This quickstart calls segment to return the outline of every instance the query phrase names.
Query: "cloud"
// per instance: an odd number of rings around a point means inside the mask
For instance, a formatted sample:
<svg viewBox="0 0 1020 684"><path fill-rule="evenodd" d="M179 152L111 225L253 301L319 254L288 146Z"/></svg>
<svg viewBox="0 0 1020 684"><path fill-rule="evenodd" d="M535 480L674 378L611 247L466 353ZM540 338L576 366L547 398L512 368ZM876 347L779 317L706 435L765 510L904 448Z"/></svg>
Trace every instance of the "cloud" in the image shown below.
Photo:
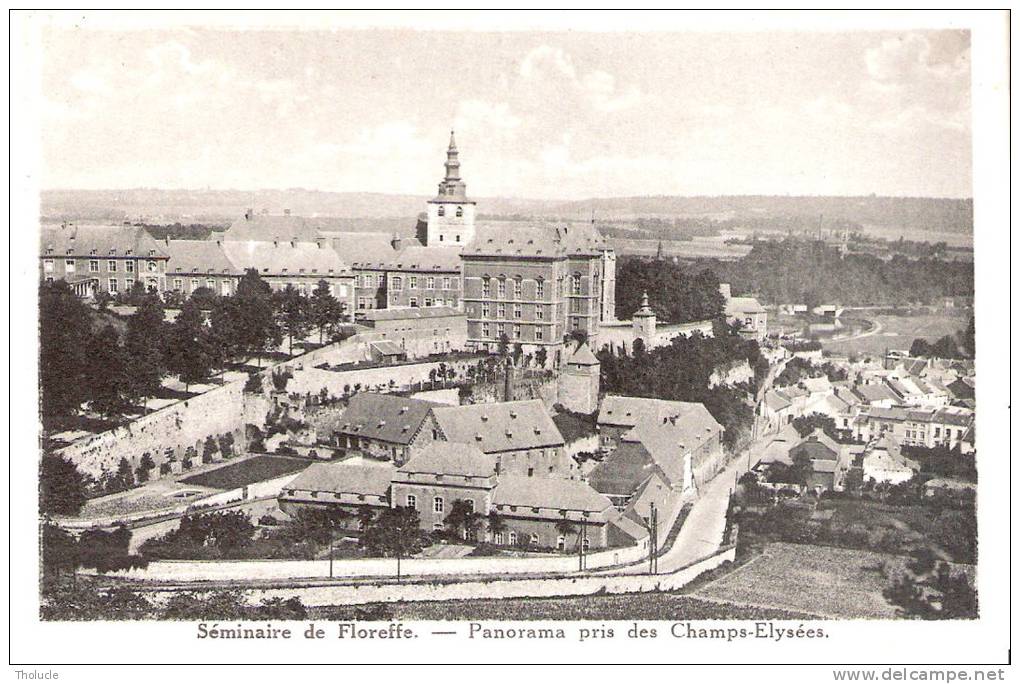
<svg viewBox="0 0 1020 684"><path fill-rule="evenodd" d="M560 48L544 45L533 49L522 60L519 71L526 88L547 86L577 95L592 108L601 112L617 112L632 108L645 100L645 95L635 86L631 86L622 91L618 89L615 76L603 70L593 70L582 74L575 65L571 55Z"/></svg>
<svg viewBox="0 0 1020 684"><path fill-rule="evenodd" d="M952 35L946 36L939 34L933 38L921 33L910 33L882 40L881 44L866 51L865 62L869 75L880 83L897 83L911 79L934 78L940 80L952 78L965 74L969 69L969 44Z"/></svg>
<svg viewBox="0 0 1020 684"><path fill-rule="evenodd" d="M470 99L459 102L454 120L454 127L459 130L474 132L506 132L518 128L521 124L521 118L515 115L507 103L493 103L488 101L476 99Z"/></svg>
<svg viewBox="0 0 1020 684"><path fill-rule="evenodd" d="M570 80L576 80L577 74L570 55L560 48L555 48L544 44L530 51L521 62L519 73L526 80L540 79L551 71L559 74Z"/></svg>

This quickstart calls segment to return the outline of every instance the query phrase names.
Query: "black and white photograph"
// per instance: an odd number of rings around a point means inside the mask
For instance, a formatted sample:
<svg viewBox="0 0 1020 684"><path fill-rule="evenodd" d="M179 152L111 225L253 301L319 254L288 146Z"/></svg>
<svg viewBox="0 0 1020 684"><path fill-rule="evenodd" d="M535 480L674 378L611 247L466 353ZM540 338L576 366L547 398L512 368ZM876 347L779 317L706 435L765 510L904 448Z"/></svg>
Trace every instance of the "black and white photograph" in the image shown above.
<svg viewBox="0 0 1020 684"><path fill-rule="evenodd" d="M833 664L782 681L867 678L896 663L968 666L964 679L997 681L1009 661L1010 477L1008 390L1009 12L916 12L623 13L457 12L13 12L11 92L11 540L21 582L11 586L12 634L26 621L20 679L57 678L50 663L516 663ZM63 654L40 641L78 642Z"/></svg>

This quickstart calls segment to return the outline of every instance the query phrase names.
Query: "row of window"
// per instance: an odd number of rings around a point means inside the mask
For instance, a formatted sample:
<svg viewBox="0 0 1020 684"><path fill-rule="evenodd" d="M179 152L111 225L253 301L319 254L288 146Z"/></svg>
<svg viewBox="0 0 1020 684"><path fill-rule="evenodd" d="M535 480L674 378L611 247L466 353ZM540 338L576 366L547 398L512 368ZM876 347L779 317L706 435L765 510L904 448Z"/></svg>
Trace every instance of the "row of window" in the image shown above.
<svg viewBox="0 0 1020 684"><path fill-rule="evenodd" d="M457 205L455 212L455 217L463 217L463 207ZM438 216L445 216L445 206L441 204L438 208ZM452 194L454 188L450 188L450 193Z"/></svg>
<svg viewBox="0 0 1020 684"><path fill-rule="evenodd" d="M424 308L439 307L444 306L454 308L456 307L456 300L452 298L447 299L427 297L422 300ZM419 308L419 298L411 296L408 300L408 306L412 308ZM399 298L395 294L391 296L391 300L394 304L398 303ZM364 298L359 298L359 302L365 301L366 302L371 300ZM359 303L359 308L367 308L362 306Z"/></svg>
<svg viewBox="0 0 1020 684"><path fill-rule="evenodd" d="M507 310L506 303L498 302L495 308L496 315L495 318L502 319L507 319ZM514 319L521 319L523 316L523 305L515 302L512 306L512 315ZM490 318L493 310L489 302L483 302L480 308L482 318ZM545 308L542 306L536 306L534 312L534 319L540 321L545 319Z"/></svg>
<svg viewBox="0 0 1020 684"><path fill-rule="evenodd" d="M515 546L519 541L518 533L511 529L508 533L498 532L493 535L493 543L496 545L504 545L505 543L511 546ZM529 541L532 546L541 546L540 534L532 532L529 537ZM566 547L566 539L564 535L558 535L556 542L556 549L563 551ZM582 539L581 543L583 551L588 551L590 547L590 539L586 537Z"/></svg>
<svg viewBox="0 0 1020 684"><path fill-rule="evenodd" d="M225 279L220 282L220 294L226 296L231 294L232 288L231 280ZM184 292L184 278L173 278L172 283L172 289L176 292ZM190 287L189 292L194 292L202 286L202 281L198 278L191 278L189 283ZM216 293L216 280L208 277L205 281L204 286Z"/></svg>
<svg viewBox="0 0 1020 684"><path fill-rule="evenodd" d="M113 256L117 254L118 251L115 247L108 250L108 256ZM45 251L46 255L53 255L55 250L51 247L47 247ZM89 249L89 256L98 256L98 250L96 249ZM147 251L149 257L156 256L156 250L151 249ZM127 249L124 253L125 256L133 256L133 249ZM74 249L68 248L65 252L66 255L70 255L74 254Z"/></svg>
<svg viewBox="0 0 1020 684"><path fill-rule="evenodd" d="M432 504L432 509L434 513L444 513L445 509L445 499L441 496L434 496ZM417 509L417 496L413 494L407 494L405 502L407 508ZM470 512L475 513L475 502L471 499L463 499L467 505Z"/></svg>
<svg viewBox="0 0 1020 684"><path fill-rule="evenodd" d="M507 279L504 275L495 279L497 283L497 298L505 299L507 295ZM519 276L512 279L513 297L519 299L523 297L523 278ZM489 276L483 276L482 281L482 296L488 298L492 296L492 278ZM536 288L536 297L540 298L545 296L545 281L540 277L535 280Z"/></svg>
<svg viewBox="0 0 1020 684"><path fill-rule="evenodd" d="M95 259L89 260L87 268L89 273L100 273L100 260ZM65 272L73 273L77 271L77 259L65 259ZM154 260L148 260L145 265L146 271L155 273L159 271L157 262ZM43 263L45 273L53 273L55 264L53 259L45 259ZM119 266L117 260L107 260L107 272L118 272ZM124 261L124 272L132 274L135 270L135 264L133 260Z"/></svg>
<svg viewBox="0 0 1020 684"><path fill-rule="evenodd" d="M480 338L500 339L503 335L508 334L505 322L497 322L494 326L487 321L483 321L481 325ZM511 339L516 340L524 339L524 325L515 323L511 325L509 336ZM541 325L533 325L533 335L532 339L536 341L543 341L545 328ZM585 327L580 318L574 317L570 319L571 330L584 330Z"/></svg>
<svg viewBox="0 0 1020 684"><path fill-rule="evenodd" d="M455 290L459 289L459 277L443 277L437 282L441 282L441 290ZM402 291L404 283L402 276L392 276L391 289L394 291ZM435 276L428 276L424 278L424 285L425 289L436 289L437 279ZM408 289L418 289L419 285L417 276L408 276L407 281ZM355 284L357 285L358 281L356 276ZM368 278L371 276L364 276Z"/></svg>

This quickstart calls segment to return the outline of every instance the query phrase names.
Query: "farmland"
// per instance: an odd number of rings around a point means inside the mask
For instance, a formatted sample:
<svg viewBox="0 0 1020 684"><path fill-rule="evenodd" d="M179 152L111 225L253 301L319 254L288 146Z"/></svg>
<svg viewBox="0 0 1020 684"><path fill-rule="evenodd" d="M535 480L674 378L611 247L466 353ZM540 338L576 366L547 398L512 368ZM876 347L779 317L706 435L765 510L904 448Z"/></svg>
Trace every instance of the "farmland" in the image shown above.
<svg viewBox="0 0 1020 684"><path fill-rule="evenodd" d="M762 554L730 573L695 591L694 598L727 601L760 608L799 611L836 619L888 619L897 617L895 608L884 599L882 593L889 583L889 578L902 572L905 558L866 551L774 542L766 546Z"/></svg>
<svg viewBox="0 0 1020 684"><path fill-rule="evenodd" d="M844 340L822 340L824 349L839 354L882 354L887 349L908 349L915 338L923 338L932 342L945 335L953 335L967 326L969 310L963 310L958 312L928 313L908 316L872 315L865 311L853 312L854 317L864 317L876 324L869 332Z"/></svg>
<svg viewBox="0 0 1020 684"><path fill-rule="evenodd" d="M300 459L276 456L260 455L213 470L208 471L180 480L186 484L228 490L275 478L302 470L309 465L309 461Z"/></svg>

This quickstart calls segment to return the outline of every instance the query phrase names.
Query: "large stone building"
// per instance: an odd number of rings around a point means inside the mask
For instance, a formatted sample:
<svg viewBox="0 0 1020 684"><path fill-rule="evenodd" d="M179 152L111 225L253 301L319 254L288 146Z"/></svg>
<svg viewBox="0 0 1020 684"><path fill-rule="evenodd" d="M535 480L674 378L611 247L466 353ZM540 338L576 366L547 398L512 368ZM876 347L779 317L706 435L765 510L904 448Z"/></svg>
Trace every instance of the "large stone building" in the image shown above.
<svg viewBox="0 0 1020 684"><path fill-rule="evenodd" d="M40 233L40 279L45 282L66 280L78 295L88 299L103 291L113 295L129 291L139 282L150 292L162 293L166 288L166 275L169 256L163 244L157 241L142 227L127 225L81 225L65 223L57 226L42 226Z"/></svg>
<svg viewBox="0 0 1020 684"><path fill-rule="evenodd" d="M475 222L475 202L466 197L466 185L460 175L460 164L453 130L451 134L445 165L445 178L439 183L437 196L428 201L427 211L425 245L430 247L435 246L466 245L474 240Z"/></svg>

